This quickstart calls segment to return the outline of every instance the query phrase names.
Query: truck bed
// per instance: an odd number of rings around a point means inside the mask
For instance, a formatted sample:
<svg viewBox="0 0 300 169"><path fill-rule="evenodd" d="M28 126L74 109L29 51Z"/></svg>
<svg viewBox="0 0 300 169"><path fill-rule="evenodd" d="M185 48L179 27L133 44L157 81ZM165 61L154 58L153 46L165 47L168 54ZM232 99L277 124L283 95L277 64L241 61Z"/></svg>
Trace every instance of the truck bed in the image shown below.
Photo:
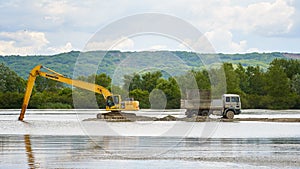
<svg viewBox="0 0 300 169"><path fill-rule="evenodd" d="M222 100L218 99L212 100L202 100L198 99L190 100L183 100L182 98L181 103L181 108L184 109L211 109L215 110L218 109L218 110L222 109Z"/></svg>

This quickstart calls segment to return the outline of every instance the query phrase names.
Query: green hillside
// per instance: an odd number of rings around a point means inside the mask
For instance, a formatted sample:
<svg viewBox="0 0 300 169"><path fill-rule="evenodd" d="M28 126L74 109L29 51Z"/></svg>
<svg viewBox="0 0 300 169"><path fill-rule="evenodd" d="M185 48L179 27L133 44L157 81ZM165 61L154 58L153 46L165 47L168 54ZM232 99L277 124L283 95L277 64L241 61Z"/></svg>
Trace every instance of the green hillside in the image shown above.
<svg viewBox="0 0 300 169"><path fill-rule="evenodd" d="M180 108L180 99L185 97L185 90L197 88L201 90L211 90L218 94L229 93L235 93L241 95L242 105L243 108L275 109L300 109L300 65L299 54L276 53L227 54L198 54L190 52L168 51L142 52L129 52L111 51L107 53L103 51L93 51L84 53L76 52L72 52L49 56L9 56L1 57L0 68L0 108L20 108L25 93L26 79L30 70L36 65L41 64L65 75L93 83L96 83L109 89L113 89L114 93L120 94L124 97L132 97L140 102L140 108L148 108L152 107L151 97L159 106L155 108L161 108L162 98L167 98L166 108L171 109ZM37 78L32 98L29 104L29 108L74 108L74 93L80 102L78 106L81 108L96 108L91 94L84 94L82 90L73 90L64 84L43 78ZM98 107L102 108L106 107L102 95L96 95ZM220 63L222 69L215 67L216 63ZM215 68L207 72L206 66ZM223 72L226 78L221 78ZM177 76L176 79L169 76ZM96 72L102 74L95 75ZM81 75L90 75L85 77ZM155 91L161 91L161 94ZM17 73L23 77L18 76Z"/></svg>
<svg viewBox="0 0 300 169"><path fill-rule="evenodd" d="M259 53L237 54L200 54L197 56L197 54L192 52L178 51L158 51L152 52L148 51L142 52L130 52L110 51L106 53L102 51L87 52L83 53L76 51L72 51L70 52L53 55L29 56L0 56L0 63L3 63L16 72L20 76L25 79L27 79L28 74L35 65L41 64L69 77L73 76L74 67L76 63L80 63L82 68L98 70L98 73L105 73L112 77L117 67L122 66L123 72L139 72L138 68L134 66L138 65L145 66L155 64L156 68L162 67L174 72L176 73L180 70L185 69L192 69L199 70L203 65L198 56L203 57L215 57L216 55L220 58L220 62L229 62L235 64L241 63L244 66L254 65L253 66L259 65L262 68L267 68L270 62L276 58L288 58L285 56L290 56L291 54L277 53ZM84 59L79 62L76 60L84 55ZM98 63L99 57L104 57L100 64ZM296 57L300 55L292 54L292 56ZM126 64L127 59L131 63Z"/></svg>

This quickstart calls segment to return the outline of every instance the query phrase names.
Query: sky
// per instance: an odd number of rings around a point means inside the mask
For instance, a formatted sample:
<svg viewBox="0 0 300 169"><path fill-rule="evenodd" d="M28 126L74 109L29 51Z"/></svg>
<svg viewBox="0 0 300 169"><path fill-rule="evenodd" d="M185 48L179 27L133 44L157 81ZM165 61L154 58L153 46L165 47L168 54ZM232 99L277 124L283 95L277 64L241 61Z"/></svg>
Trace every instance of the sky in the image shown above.
<svg viewBox="0 0 300 169"><path fill-rule="evenodd" d="M109 0L102 0L96 1L88 0L84 1L80 0L67 0L63 1L47 0L29 0L25 1L17 0L9 0L11 1L0 0L0 55L44 55L55 54L75 50L84 51L88 42L98 31L119 20L133 15L147 13L155 13L173 16L183 20L192 25L202 33L209 41L216 53L238 53L261 52L279 52L300 53L300 1L294 0L247 0L243 1L235 0L175 0L171 1L145 0ZM140 34L135 36L125 37L110 49L125 51L160 50L189 50L182 46L182 42L157 34L153 35L145 34Z"/></svg>

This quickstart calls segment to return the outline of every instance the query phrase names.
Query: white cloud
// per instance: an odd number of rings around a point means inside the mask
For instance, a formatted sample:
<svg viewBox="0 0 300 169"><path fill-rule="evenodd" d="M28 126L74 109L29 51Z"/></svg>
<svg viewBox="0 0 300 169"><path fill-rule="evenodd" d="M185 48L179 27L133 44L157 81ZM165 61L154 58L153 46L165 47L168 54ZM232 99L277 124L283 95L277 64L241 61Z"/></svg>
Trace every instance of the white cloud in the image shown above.
<svg viewBox="0 0 300 169"><path fill-rule="evenodd" d="M233 30L242 31L248 33L255 33L259 34L263 36L269 36L285 34L290 31L294 24L293 16L295 13L295 8L289 0L280 0L272 1L268 0L260 1L253 1L245 5L242 5L246 2L233 3L233 1L211 1L207 2L199 1L189 0L189 2L185 2L185 5L181 4L181 6L188 8L186 10L190 11L194 14L192 16L190 15L187 19L197 24L199 28L205 31L209 31L221 28L229 30Z"/></svg>
<svg viewBox="0 0 300 169"><path fill-rule="evenodd" d="M183 39L183 42L177 45L177 48L173 50L190 51L194 51L200 53L214 53L215 51L215 50L210 40L208 39L206 34L203 34L202 36L195 40L196 39Z"/></svg>
<svg viewBox="0 0 300 169"><path fill-rule="evenodd" d="M48 47L47 50L49 53L59 53L68 52L72 50L74 50L74 49L71 43L69 42L67 42L64 46L60 47Z"/></svg>
<svg viewBox="0 0 300 169"><path fill-rule="evenodd" d="M152 45L154 46L150 46L148 50L153 51L162 50L166 50L169 48L165 45Z"/></svg>
<svg viewBox="0 0 300 169"><path fill-rule="evenodd" d="M225 1L215 0L210 1L204 0L176 0L162 3L158 0L132 1L88 1L70 0L58 1L45 0L41 1L18 1L0 2L0 27L2 31L9 32L16 35L18 31L24 39L31 39L19 30L34 30L31 32L44 34L44 41L41 35L37 35L37 37L31 37L35 40L23 40L16 37L8 37L0 36L0 54L38 54L49 53L57 51L66 51L70 46L64 46L69 43L78 48L83 46L87 41L87 37L80 36L83 34L92 34L104 26L125 16L129 16L137 13L152 12L168 14L181 18L194 25L201 31L209 35L217 51L226 52L247 51L255 48L259 50L264 49L268 50L269 46L250 46L250 38L288 37L291 30L297 28L297 21L300 21L295 15L299 7L295 6L294 0L253 0L241 1L223 0ZM145 49L140 45L129 40L121 43L114 47L123 50L134 50ZM101 42L101 44L88 44L97 48L107 48L111 42ZM233 38L240 38L238 33L243 34L242 40L233 40ZM217 34L227 35L224 37L218 37ZM272 39L264 40L272 44ZM62 31L66 35L58 36ZM153 46L158 46L164 43L158 43ZM280 48L288 48L287 44ZM224 33L219 33L221 29Z"/></svg>
<svg viewBox="0 0 300 169"><path fill-rule="evenodd" d="M112 19L108 23L112 20L122 17L124 15L123 11L127 9L126 7L133 5L134 7L134 2L130 3L126 1L91 1L69 0L60 1L54 0L45 0L43 1L34 1L32 7L28 7L27 11L28 10L32 10L37 11L43 17L42 24L44 26L48 26L47 22L51 21L51 24L55 25L59 27L63 25L66 29L79 30L88 30L93 32L105 23L108 19Z"/></svg>
<svg viewBox="0 0 300 169"><path fill-rule="evenodd" d="M44 33L40 32L26 31L19 31L15 32L0 32L0 54L3 55L19 55L36 54L42 51L43 47L47 45L49 42L46 38Z"/></svg>
<svg viewBox="0 0 300 169"><path fill-rule="evenodd" d="M233 41L233 36L231 32L227 30L217 29L210 32L205 33L205 35L214 47L216 51L216 52L235 53L241 53L246 52L247 45L247 41L245 40L240 41L236 42Z"/></svg>
<svg viewBox="0 0 300 169"><path fill-rule="evenodd" d="M43 32L25 31L18 31L16 32L0 32L0 55L29 55L50 54L57 53L68 52L74 49L70 41L63 46L60 46L52 45L48 40Z"/></svg>
<svg viewBox="0 0 300 169"><path fill-rule="evenodd" d="M119 50L124 51L131 50L134 46L134 41L131 39L126 37L122 37L118 39L117 39L101 41L100 42L96 41L89 42L86 46L84 50L86 51L101 50Z"/></svg>
<svg viewBox="0 0 300 169"><path fill-rule="evenodd" d="M250 48L245 52L249 53L258 52L262 52L257 48Z"/></svg>
<svg viewBox="0 0 300 169"><path fill-rule="evenodd" d="M217 52L233 53L240 52L255 51L262 50L263 46L254 46L248 47L247 39L243 40L233 40L233 36L238 37L241 33L245 37L256 36L256 38L264 38L282 36L288 35L295 23L293 16L295 13L295 8L289 0L279 0L271 1L266 0L262 1L255 1L242 5L242 3L234 3L227 1L220 2L219 4L214 1L206 3L186 3L189 4L193 4L193 7L189 7L194 14L198 16L191 19L201 30L207 32L205 33ZM238 34L232 34L232 32L240 33Z"/></svg>
<svg viewBox="0 0 300 169"><path fill-rule="evenodd" d="M234 25L234 29L242 29L249 32L255 32L264 36L268 36L277 35L288 33L291 29L294 23L292 19L293 15L295 11L294 7L290 6L285 0L277 0L273 3L267 2L262 2L250 5L245 8L240 8L240 15L235 15L238 16L237 21Z"/></svg>

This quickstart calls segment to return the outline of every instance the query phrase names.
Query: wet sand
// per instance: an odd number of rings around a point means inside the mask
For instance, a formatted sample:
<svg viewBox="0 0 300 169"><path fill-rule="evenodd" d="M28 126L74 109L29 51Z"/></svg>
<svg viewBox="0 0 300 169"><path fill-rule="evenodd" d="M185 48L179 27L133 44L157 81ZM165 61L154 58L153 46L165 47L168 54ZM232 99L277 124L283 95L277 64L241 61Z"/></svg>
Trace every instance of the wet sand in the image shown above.
<svg viewBox="0 0 300 169"><path fill-rule="evenodd" d="M176 121L195 122L232 122L249 121L268 122L300 122L300 118L240 118L228 119L220 117L218 118L211 118L208 116L202 116L187 118L186 117L182 118L178 118L174 116L170 115L167 115L163 117L159 118L155 117L139 116L135 116L133 117L132 115L128 116L125 114L123 114L124 119L104 119L92 118L84 119L83 121L98 121L102 120L112 122L125 122L144 121Z"/></svg>

